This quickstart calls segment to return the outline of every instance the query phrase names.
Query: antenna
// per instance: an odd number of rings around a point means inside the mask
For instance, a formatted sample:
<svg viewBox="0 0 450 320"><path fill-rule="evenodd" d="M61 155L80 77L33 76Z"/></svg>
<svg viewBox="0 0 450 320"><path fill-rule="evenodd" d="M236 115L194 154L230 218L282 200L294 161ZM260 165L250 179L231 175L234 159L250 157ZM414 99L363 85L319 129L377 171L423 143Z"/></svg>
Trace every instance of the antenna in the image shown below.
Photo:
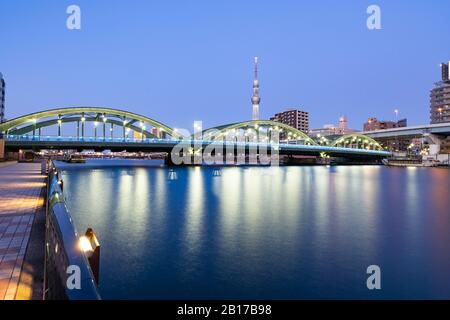
<svg viewBox="0 0 450 320"><path fill-rule="evenodd" d="M255 79L259 78L258 77L258 57L255 57L254 60L254 69Z"/></svg>

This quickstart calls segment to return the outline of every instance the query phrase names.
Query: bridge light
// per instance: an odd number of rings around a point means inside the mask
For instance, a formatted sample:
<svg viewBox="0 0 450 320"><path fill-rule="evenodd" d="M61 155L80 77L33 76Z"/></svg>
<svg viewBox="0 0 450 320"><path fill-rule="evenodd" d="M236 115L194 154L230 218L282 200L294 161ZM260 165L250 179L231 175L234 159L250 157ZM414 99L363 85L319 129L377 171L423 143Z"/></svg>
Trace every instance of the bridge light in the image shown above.
<svg viewBox="0 0 450 320"><path fill-rule="evenodd" d="M127 122L125 119L123 122L123 126L124 126L128 123Z"/></svg>
<svg viewBox="0 0 450 320"><path fill-rule="evenodd" d="M142 130L146 130L146 126L142 126Z"/></svg>
<svg viewBox="0 0 450 320"><path fill-rule="evenodd" d="M58 125L61 125L62 121L61 119L58 119L57 123L58 121Z"/></svg>
<svg viewBox="0 0 450 320"><path fill-rule="evenodd" d="M107 120L107 119L104 115L103 120L104 124Z"/></svg>
<svg viewBox="0 0 450 320"><path fill-rule="evenodd" d="M86 118L83 116L81 119L82 122L85 122Z"/></svg>
<svg viewBox="0 0 450 320"><path fill-rule="evenodd" d="M142 128L144 125L144 124L141 120L140 125Z"/></svg>
<svg viewBox="0 0 450 320"><path fill-rule="evenodd" d="M94 121L94 127L97 127L98 125L98 121Z"/></svg>

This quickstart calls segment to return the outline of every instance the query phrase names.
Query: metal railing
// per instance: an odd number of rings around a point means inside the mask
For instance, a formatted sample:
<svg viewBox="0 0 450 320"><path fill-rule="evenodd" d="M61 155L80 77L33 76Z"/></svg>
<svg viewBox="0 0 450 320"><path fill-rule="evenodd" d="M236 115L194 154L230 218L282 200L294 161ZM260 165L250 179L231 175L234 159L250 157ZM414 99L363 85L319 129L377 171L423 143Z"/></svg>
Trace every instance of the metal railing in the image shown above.
<svg viewBox="0 0 450 320"><path fill-rule="evenodd" d="M47 142L74 142L87 143L91 142L100 143L127 143L150 144L156 144L160 145L173 146L178 143L183 144L191 144L193 147L209 145L245 147L262 147L275 150L302 150L324 152L331 152L358 153L388 156L392 153L383 150L363 149L314 145L308 145L300 143L295 144L290 142L282 141L279 143L242 141L236 140L232 141L228 140L207 140L189 139L185 140L171 139L147 138L136 139L132 138L119 138L97 137L80 137L66 136L64 137L56 136L5 135L6 141Z"/></svg>

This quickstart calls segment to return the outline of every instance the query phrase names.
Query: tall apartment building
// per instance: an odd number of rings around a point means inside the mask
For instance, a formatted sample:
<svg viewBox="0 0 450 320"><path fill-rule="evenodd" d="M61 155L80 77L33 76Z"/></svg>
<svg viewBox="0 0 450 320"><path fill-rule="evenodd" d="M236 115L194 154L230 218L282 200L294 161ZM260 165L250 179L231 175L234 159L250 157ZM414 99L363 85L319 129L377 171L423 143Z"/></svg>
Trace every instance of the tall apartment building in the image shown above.
<svg viewBox="0 0 450 320"><path fill-rule="evenodd" d="M270 120L282 123L288 125L297 129L307 134L309 130L309 113L304 111L299 110L294 108L290 108L283 112L275 114Z"/></svg>
<svg viewBox="0 0 450 320"><path fill-rule="evenodd" d="M5 121L5 81L4 81L2 73L0 73L0 123Z"/></svg>
<svg viewBox="0 0 450 320"><path fill-rule="evenodd" d="M434 87L431 91L430 96L430 123L433 124L446 122L450 122L450 76L449 72L450 62L448 63L441 63L441 81L435 83Z"/></svg>

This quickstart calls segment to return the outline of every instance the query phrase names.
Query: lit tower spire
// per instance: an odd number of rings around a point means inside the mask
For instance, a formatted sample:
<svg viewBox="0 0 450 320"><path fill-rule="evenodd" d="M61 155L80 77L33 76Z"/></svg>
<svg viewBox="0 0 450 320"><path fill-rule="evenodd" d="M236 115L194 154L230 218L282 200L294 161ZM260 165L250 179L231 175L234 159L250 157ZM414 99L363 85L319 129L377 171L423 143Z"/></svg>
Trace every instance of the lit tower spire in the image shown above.
<svg viewBox="0 0 450 320"><path fill-rule="evenodd" d="M253 95L251 100L252 102L252 120L259 120L259 108L260 102L259 91L258 70L258 59L256 56L254 59L254 70L253 91Z"/></svg>

